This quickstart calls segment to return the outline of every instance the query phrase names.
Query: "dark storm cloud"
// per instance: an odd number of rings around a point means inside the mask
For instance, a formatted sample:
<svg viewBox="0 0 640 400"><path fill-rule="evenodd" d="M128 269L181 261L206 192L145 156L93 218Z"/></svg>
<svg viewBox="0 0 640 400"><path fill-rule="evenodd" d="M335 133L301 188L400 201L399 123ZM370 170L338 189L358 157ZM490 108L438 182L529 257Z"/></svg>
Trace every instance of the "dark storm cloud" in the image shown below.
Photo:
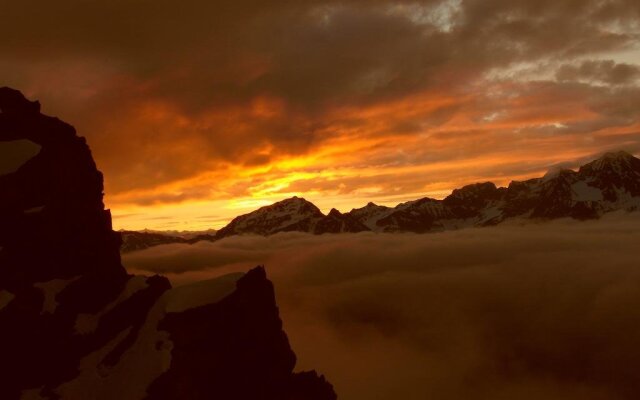
<svg viewBox="0 0 640 400"><path fill-rule="evenodd" d="M622 46L637 38L625 33L603 31L603 24L634 20L633 1L612 16L603 11L617 4L621 6L626 2L578 1L463 1L449 31L443 32L437 26L412 19L410 7L406 13L390 12L394 5L412 5L430 11L438 2L362 2L356 1L334 2L243 2L163 1L159 2L129 1L94 3L67 0L51 5L14 3L3 10L8 22L3 28L4 37L11 37L3 47L11 54L29 52L28 57L36 59L59 52L94 56L123 63L136 78L154 78L146 83L152 91L197 109L215 100L225 102L262 92L279 95L297 104L363 96L369 101L381 96L418 91L433 82L428 78L442 66L472 69L566 53L579 54ZM19 30L15 26L27 26L32 28Z"/></svg>
<svg viewBox="0 0 640 400"><path fill-rule="evenodd" d="M556 74L556 78L562 81L568 81L581 80L602 82L615 85L632 83L640 78L640 66L622 63L616 63L612 60L603 60L599 61L585 61L578 65L564 65L559 68Z"/></svg>
<svg viewBox="0 0 640 400"><path fill-rule="evenodd" d="M636 311L640 306L640 273L637 266L640 215L634 213L612 215L595 222L560 221L548 224L472 229L436 234L373 234L313 236L291 233L267 237L233 237L214 243L200 243L193 246L169 245L126 255L123 262L132 270L169 273L177 284L247 269L263 262L275 284L281 316L302 368L317 368L334 383L341 398L352 399L506 399L635 399L640 389L640 319Z"/></svg>

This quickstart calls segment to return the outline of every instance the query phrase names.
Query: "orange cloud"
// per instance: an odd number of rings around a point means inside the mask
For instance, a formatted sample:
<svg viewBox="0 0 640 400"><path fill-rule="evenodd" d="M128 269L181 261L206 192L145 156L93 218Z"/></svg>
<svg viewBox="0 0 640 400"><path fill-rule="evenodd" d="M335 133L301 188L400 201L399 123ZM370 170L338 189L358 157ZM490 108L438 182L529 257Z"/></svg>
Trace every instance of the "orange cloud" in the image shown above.
<svg viewBox="0 0 640 400"><path fill-rule="evenodd" d="M574 128L575 124L597 124L603 118L578 96L568 96L560 110L550 99L554 92L525 86L511 88L518 95L500 103L501 116L478 121L486 112L481 92L460 97L427 93L398 101L370 106L334 108L321 117L326 121L317 133L320 139L300 155L279 151L270 143L248 150L244 158L263 155L270 160L265 163L228 162L185 179L172 181L148 190L132 190L107 197L112 207L132 216L117 219L116 225L129 228L168 227L167 221L149 221L146 216L159 214L173 217L172 222L181 221L185 229L211 228L213 224L196 219L199 214L215 211L220 214L216 227L221 226L236 215L293 195L302 196L317 203L325 212L334 207L346 211L372 201L388 205L425 196L442 198L459 186L480 181L492 181L500 185L540 175L555 164L583 159L610 147L637 148L640 123L617 126L613 124L587 132ZM252 129L256 120L278 118L288 110L286 104L276 99L261 98L253 101L247 110L239 109L226 115L206 113L199 119L184 122L185 126L213 124L226 117L229 137L236 133L240 139ZM430 118L444 107L452 109L446 118ZM399 128L407 121L419 123L408 133Z"/></svg>

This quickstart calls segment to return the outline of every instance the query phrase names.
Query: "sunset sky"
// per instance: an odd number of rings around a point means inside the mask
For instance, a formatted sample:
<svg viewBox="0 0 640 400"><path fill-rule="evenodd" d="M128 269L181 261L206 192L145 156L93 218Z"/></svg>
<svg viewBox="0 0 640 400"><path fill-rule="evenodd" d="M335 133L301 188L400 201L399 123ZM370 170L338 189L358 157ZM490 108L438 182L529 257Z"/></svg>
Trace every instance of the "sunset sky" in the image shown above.
<svg viewBox="0 0 640 400"><path fill-rule="evenodd" d="M463 184L489 180L499 184L541 175L559 163L572 168L608 150L623 150L640 155L640 0L610 0L311 1L112 0L108 1L65 0L45 2L26 0L1 4L0 86L11 86L42 102L44 112L73 124L88 141L100 169L105 173L106 206L113 210L115 229L218 229L236 215L293 195L303 196L327 212L332 206L344 212L371 202L388 205L426 196L440 198Z"/></svg>

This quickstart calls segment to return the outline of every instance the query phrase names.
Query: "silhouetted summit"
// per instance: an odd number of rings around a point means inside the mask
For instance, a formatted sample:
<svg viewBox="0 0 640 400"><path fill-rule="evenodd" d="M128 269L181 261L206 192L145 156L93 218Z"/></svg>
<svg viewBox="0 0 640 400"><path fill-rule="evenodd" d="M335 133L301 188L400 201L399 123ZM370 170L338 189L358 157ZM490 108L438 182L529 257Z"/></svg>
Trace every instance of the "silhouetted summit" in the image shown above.
<svg viewBox="0 0 640 400"><path fill-rule="evenodd" d="M605 154L601 157L580 167L578 171L562 168L554 168L540 178L512 182L506 187L498 187L492 182L474 183L455 190L441 201L427 197L402 203L394 207L381 206L369 201L366 206L343 213L333 208L326 216L311 202L296 196L275 203L237 217L213 235L199 235L188 239L145 232L125 232L123 252L137 250L168 243L193 243L200 240L214 241L235 235L270 235L282 232L302 232L311 234L372 232L433 232L499 224L508 221L542 221L560 218L593 219L614 211L635 211L640 209L640 160L627 152L621 151Z"/></svg>
<svg viewBox="0 0 640 400"><path fill-rule="evenodd" d="M0 355L3 366L0 377L0 399L38 398L43 399L165 399L330 400L336 397L330 384L313 372L294 374L295 358L279 318L273 288L261 266L244 275L228 275L207 283L173 289L166 278L128 275L119 260L120 235L112 230L110 212L103 207L103 176L97 169L84 138L78 137L73 127L55 118L41 115L39 103L29 101L17 90L0 88L0 145L28 140L40 146L39 152L12 171L0 174ZM201 296L204 284L206 297Z"/></svg>
<svg viewBox="0 0 640 400"><path fill-rule="evenodd" d="M329 232L359 232L369 230L359 222L335 211L326 216L312 203L303 198L294 196L233 219L228 225L216 232L215 239L219 239L229 236L247 233L263 235L270 235L278 232L301 231L319 234Z"/></svg>
<svg viewBox="0 0 640 400"><path fill-rule="evenodd" d="M326 216L311 202L297 197L286 199L233 219L231 223L217 232L215 239L241 234L271 235L279 232L296 231L317 234L371 231L376 232L428 232L449 230L475 226L495 225L510 220L547 220L565 217L579 219L597 218L606 213L619 210L633 211L640 209L640 160L628 153L621 151L606 154L575 171L568 169L554 169L541 178L510 182L508 187L497 187L493 182L475 183L455 190L443 200L432 199L427 197L402 203L394 207L379 206L370 201L366 206L342 213L333 208Z"/></svg>

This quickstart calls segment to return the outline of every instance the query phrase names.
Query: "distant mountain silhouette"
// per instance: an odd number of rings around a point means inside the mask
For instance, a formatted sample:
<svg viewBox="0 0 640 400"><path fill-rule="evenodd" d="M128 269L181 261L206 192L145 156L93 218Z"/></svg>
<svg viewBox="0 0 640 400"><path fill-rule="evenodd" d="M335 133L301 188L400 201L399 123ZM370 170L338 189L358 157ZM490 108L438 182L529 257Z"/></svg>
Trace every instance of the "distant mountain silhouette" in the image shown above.
<svg viewBox="0 0 640 400"><path fill-rule="evenodd" d="M187 243L191 244L199 241L208 240L214 240L216 231L212 229L211 230L201 231L182 232L174 231L152 231L148 230L140 231L136 231L120 230L119 232L122 238L121 252L127 252L145 249L151 247L165 244L180 243Z"/></svg>
<svg viewBox="0 0 640 400"><path fill-rule="evenodd" d="M520 182L513 181L507 188L499 188L491 182L473 184L455 190L443 200L424 198L400 204L395 207L380 206L372 203L344 214L334 209L327 215L322 214L316 206L302 198L294 197L237 217L229 224L216 233L216 239L238 234L253 234L266 235L287 231L299 231L317 234L367 231L384 232L430 232L474 226L494 225L513 218L545 220L566 217L581 219L597 218L605 213L617 210L637 210L640 206L640 160L623 151L615 153L608 153L596 160L581 167L577 172L566 169L547 174L543 177Z"/></svg>
<svg viewBox="0 0 640 400"><path fill-rule="evenodd" d="M146 277L128 275L120 261L120 235L112 230L110 212L103 207L103 176L97 169L84 138L78 137L73 127L55 118L41 115L39 103L27 101L19 91L0 87L0 142L27 140L40 146L39 153L25 158L23 165L12 165L0 177L0 357L3 367L0 373L0 399L36 398L41 399L146 399L150 400L211 399L265 400L302 399L331 400L336 398L331 385L314 372L292 373L296 360L278 315L273 286L260 266L243 275L229 275L213 281L172 289L168 280L160 276Z"/></svg>
<svg viewBox="0 0 640 400"><path fill-rule="evenodd" d="M214 237L218 239L233 235L249 233L261 235L268 235L280 232L293 231L299 231L313 233L340 232L360 232L368 229L361 223L346 216L334 209L326 216L313 204L305 199L294 197L261 208L253 212L235 218L226 226L218 231Z"/></svg>
<svg viewBox="0 0 640 400"><path fill-rule="evenodd" d="M218 240L229 236L249 234L258 235L270 235L282 232L302 232L314 234L358 232L406 232L423 233L495 225L508 221L542 221L560 218L589 219L598 218L606 213L619 210L634 211L640 209L640 160L623 151L606 154L574 171L567 169L554 170L542 177L519 182L513 180L506 189L489 182L471 184L455 190L443 200L424 198L399 204L393 208L371 203L344 214L333 208L326 216L311 202L295 196L237 217L213 235L193 237L189 240L127 233L123 252L168 243L193 243L200 240Z"/></svg>

